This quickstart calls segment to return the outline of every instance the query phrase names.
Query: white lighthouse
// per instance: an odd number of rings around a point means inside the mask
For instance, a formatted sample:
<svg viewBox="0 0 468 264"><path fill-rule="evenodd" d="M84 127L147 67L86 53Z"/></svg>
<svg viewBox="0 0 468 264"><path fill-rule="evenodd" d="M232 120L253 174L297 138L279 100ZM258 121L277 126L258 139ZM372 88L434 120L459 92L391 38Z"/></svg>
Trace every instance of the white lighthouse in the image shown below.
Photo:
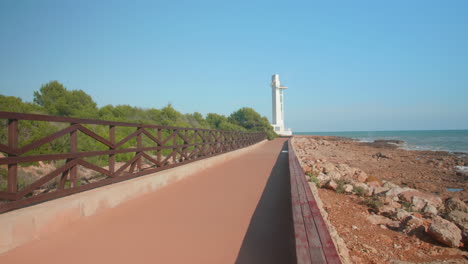
<svg viewBox="0 0 468 264"><path fill-rule="evenodd" d="M291 129L286 129L284 125L284 91L288 87L281 86L278 73L272 76L272 81L271 85L272 89L272 125L276 133L281 136L288 136L292 135Z"/></svg>

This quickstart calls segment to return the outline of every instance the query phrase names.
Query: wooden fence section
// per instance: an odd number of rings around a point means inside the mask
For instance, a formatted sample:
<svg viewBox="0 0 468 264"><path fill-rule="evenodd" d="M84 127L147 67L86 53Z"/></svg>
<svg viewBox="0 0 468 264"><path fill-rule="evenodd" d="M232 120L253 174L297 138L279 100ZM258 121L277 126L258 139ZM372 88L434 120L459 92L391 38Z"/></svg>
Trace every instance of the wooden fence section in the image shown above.
<svg viewBox="0 0 468 264"><path fill-rule="evenodd" d="M6 130L0 137L0 152L7 154L0 157L0 165L8 174L0 176L6 178L7 185L0 188L0 213L52 199L144 175L152 173L248 146L266 139L266 134L262 132L241 132L191 128L174 127L74 118L6 112L0 112L0 120L4 121L2 129ZM41 122L47 122L57 128L54 132L31 142L21 142L20 136L21 124L36 125ZM29 182L24 183L18 173L22 165L38 164L38 162L54 164L53 170ZM58 140L67 141L68 149L63 152L50 154L50 149L41 153L41 148ZM88 142L91 138L96 148L91 150L82 148L78 139L83 139L84 136ZM93 178L84 179L80 173L83 169L94 172ZM123 128L129 131L123 138L116 139L116 130ZM127 154L127 160L116 160L117 155ZM106 164L95 164L97 159ZM104 126L107 135L102 134ZM100 127L99 133L96 127Z"/></svg>
<svg viewBox="0 0 468 264"><path fill-rule="evenodd" d="M291 139L288 140L289 156L289 161L291 188L291 196L296 247L296 251L297 263L301 264L312 263L323 264L321 263L336 264L341 263L340 259L323 218L321 214L311 190L305 177L304 172L301 167L292 145Z"/></svg>

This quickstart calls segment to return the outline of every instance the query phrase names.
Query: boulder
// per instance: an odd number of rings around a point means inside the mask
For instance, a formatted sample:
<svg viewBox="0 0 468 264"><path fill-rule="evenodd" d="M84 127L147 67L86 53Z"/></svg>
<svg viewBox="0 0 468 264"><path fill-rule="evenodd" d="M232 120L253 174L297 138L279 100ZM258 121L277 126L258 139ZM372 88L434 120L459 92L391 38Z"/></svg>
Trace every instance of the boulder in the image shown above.
<svg viewBox="0 0 468 264"><path fill-rule="evenodd" d="M366 182L367 178L368 178L367 174L363 171L358 169L355 169L353 174L352 177L355 181L363 183Z"/></svg>
<svg viewBox="0 0 468 264"><path fill-rule="evenodd" d="M399 221L401 221L411 215L410 213L403 209L396 209L396 213L393 216L393 218Z"/></svg>
<svg viewBox="0 0 468 264"><path fill-rule="evenodd" d="M374 187L374 193L372 194L377 195L382 195L386 193L389 189L390 188L384 187Z"/></svg>
<svg viewBox="0 0 468 264"><path fill-rule="evenodd" d="M433 238L441 243L451 247L458 247L462 239L462 233L460 229L454 224L449 221L444 219L440 217L435 217L430 225L428 229L428 234Z"/></svg>
<svg viewBox="0 0 468 264"><path fill-rule="evenodd" d="M409 188L403 188L396 186L392 187L385 193L386 198L387 197L396 198L396 200L399 200L398 197L399 194L405 191L409 190Z"/></svg>
<svg viewBox="0 0 468 264"><path fill-rule="evenodd" d="M319 176L318 174L317 178L319 182L319 186L323 186L332 179L327 175L323 173L319 173Z"/></svg>
<svg viewBox="0 0 468 264"><path fill-rule="evenodd" d="M374 187L381 187L382 185L382 181L378 178L374 176L369 176L365 181L369 186Z"/></svg>
<svg viewBox="0 0 468 264"><path fill-rule="evenodd" d="M445 202L445 208L447 213L457 210L458 211L468 212L468 207L464 202L457 198L448 198Z"/></svg>
<svg viewBox="0 0 468 264"><path fill-rule="evenodd" d="M371 224L378 225L382 225L380 224L386 225L392 227L399 227L400 223L399 222L380 215L369 215L368 217L367 215L367 219Z"/></svg>
<svg viewBox="0 0 468 264"><path fill-rule="evenodd" d="M421 192L413 189L409 190L406 190L397 195L402 201L413 203L413 197L419 197L415 200L418 201L422 201L426 203L429 203L439 209L445 208L444 207L444 206L441 199L437 196L426 193Z"/></svg>
<svg viewBox="0 0 468 264"><path fill-rule="evenodd" d="M382 187L388 188L389 189L397 187L399 187L399 186L391 182L386 181L386 182L383 183Z"/></svg>
<svg viewBox="0 0 468 264"><path fill-rule="evenodd" d="M329 173L337 170L336 166L334 164L327 162L325 164L324 162L322 169L323 167L323 172L327 174L329 174Z"/></svg>
<svg viewBox="0 0 468 264"><path fill-rule="evenodd" d="M327 174L330 178L335 179L341 179L342 176L339 171L330 171L332 172L328 172Z"/></svg>
<svg viewBox="0 0 468 264"><path fill-rule="evenodd" d="M458 226L463 231L467 231L468 229L468 213L461 211L456 210L449 213L448 213L446 218Z"/></svg>
<svg viewBox="0 0 468 264"><path fill-rule="evenodd" d="M354 185L349 184L345 184L343 187L345 193L352 193L354 187L352 186Z"/></svg>
<svg viewBox="0 0 468 264"><path fill-rule="evenodd" d="M378 208L378 213L385 216L389 217L395 214L396 210L395 208L389 205L384 205Z"/></svg>
<svg viewBox="0 0 468 264"><path fill-rule="evenodd" d="M345 164L341 163L343 164L339 164L336 166L339 171L340 171L343 176L346 176L344 175L351 177L354 173L354 169L349 166L350 165Z"/></svg>
<svg viewBox="0 0 468 264"><path fill-rule="evenodd" d="M423 209L422 211L425 215L430 216L436 216L438 213L438 211L436 207L430 204L426 204L426 205Z"/></svg>
<svg viewBox="0 0 468 264"><path fill-rule="evenodd" d="M422 211L423 208L428 204L427 200L424 199L418 196L413 196L411 200L412 206L412 210L415 211Z"/></svg>
<svg viewBox="0 0 468 264"><path fill-rule="evenodd" d="M407 227L409 227L412 229L416 228L424 224L424 221L416 216L410 215L403 219L402 224Z"/></svg>
<svg viewBox="0 0 468 264"><path fill-rule="evenodd" d="M336 190L338 186L338 184L333 180L328 181L325 185L325 188L330 189L336 191Z"/></svg>

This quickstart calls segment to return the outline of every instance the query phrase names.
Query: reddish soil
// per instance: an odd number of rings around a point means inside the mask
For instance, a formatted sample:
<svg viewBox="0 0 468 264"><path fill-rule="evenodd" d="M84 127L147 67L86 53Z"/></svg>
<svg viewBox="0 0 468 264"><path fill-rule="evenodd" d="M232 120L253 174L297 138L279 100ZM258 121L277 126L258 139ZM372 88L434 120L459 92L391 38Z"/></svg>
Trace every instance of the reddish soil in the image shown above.
<svg viewBox="0 0 468 264"><path fill-rule="evenodd" d="M319 189L319 195L328 214L328 219L337 231L341 238L343 238L349 251L351 258L354 263L391 263L396 260L414 262L431 262L445 260L457 260L463 262L465 258L462 251L456 248L449 248L442 245L421 232L416 230L409 234L404 233L383 228L377 225L372 224L366 219L369 214L367 206L362 204L363 198L353 195L339 194L333 191L325 189Z"/></svg>

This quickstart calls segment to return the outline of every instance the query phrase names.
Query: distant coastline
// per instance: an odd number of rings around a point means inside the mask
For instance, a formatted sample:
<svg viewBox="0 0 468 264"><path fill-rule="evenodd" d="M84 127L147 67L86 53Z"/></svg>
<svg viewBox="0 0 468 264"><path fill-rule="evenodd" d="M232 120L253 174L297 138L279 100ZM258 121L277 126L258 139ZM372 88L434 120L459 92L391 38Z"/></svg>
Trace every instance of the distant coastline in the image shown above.
<svg viewBox="0 0 468 264"><path fill-rule="evenodd" d="M421 130L399 131L357 131L335 132L295 132L294 135L307 135L334 136L345 137L355 139L364 142L372 142L379 139L388 140L400 140L405 142L400 146L405 149L412 150L448 151L447 152L455 153L459 152L468 154L468 129L466 130Z"/></svg>

